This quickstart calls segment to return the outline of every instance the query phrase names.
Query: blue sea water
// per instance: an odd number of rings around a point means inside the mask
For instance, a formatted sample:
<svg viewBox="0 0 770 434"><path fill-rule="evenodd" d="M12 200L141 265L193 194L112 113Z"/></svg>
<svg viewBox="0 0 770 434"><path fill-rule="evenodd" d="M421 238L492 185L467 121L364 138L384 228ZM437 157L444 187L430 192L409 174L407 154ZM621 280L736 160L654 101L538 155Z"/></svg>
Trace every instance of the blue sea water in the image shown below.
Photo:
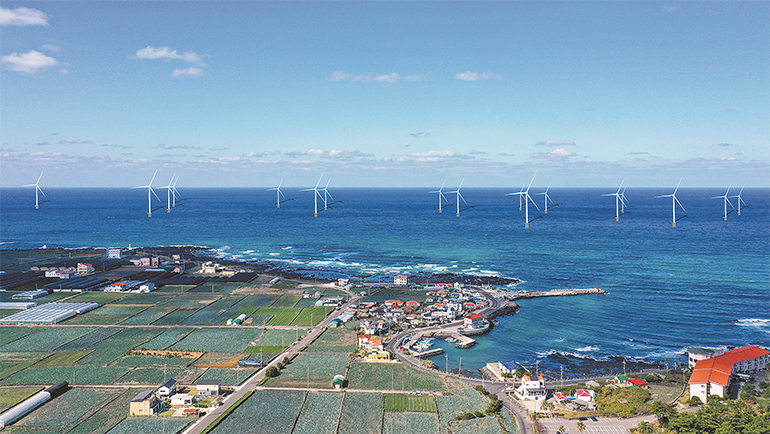
<svg viewBox="0 0 770 434"><path fill-rule="evenodd" d="M477 368L488 362L512 360L529 365L552 351L599 358L616 355L651 360L675 359L686 346L770 345L770 189L746 189L741 196L749 206L723 220L722 201L710 197L725 194L723 189L680 189L677 194L688 216L671 227L671 198L653 198L672 191L659 189L629 189L625 192L632 208L616 222L614 198L601 196L614 190L552 188L548 193L559 205L542 214L542 196L535 196L540 212L530 205L530 219L541 216L524 229L524 211L520 211L518 198L504 195L509 189L463 189L469 208L456 218L453 205L438 214L436 197L423 189L333 189L336 205L313 218L313 192L283 189L291 200L276 208L275 193L264 189L180 189L184 200L169 213L160 208L148 219L146 191L125 189L46 189L48 202L35 211L33 189L0 189L0 248L82 247L181 245L206 245L231 258L280 261L351 274L389 275L422 271L517 277L524 281L512 290L601 287L610 294L522 300L520 313L499 319L499 325L470 350L457 350L446 344L447 354L436 360L443 369L447 356L450 367Z"/></svg>

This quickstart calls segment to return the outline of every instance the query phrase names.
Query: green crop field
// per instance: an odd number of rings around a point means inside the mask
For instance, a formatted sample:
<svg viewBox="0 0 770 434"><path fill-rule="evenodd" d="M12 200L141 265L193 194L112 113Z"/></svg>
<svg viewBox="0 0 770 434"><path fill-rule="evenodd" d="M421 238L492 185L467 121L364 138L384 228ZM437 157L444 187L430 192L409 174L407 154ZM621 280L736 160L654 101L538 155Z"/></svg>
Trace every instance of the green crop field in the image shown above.
<svg viewBox="0 0 770 434"><path fill-rule="evenodd" d="M271 325L290 325L294 319L299 313L301 309L297 308L275 308L272 307L268 308L260 308L255 311L255 315L274 315L272 319L266 324Z"/></svg>
<svg viewBox="0 0 770 434"><path fill-rule="evenodd" d="M501 417L501 425L506 429L508 433L517 434L517 425L515 420L511 412L507 408L503 408L500 413Z"/></svg>
<svg viewBox="0 0 770 434"><path fill-rule="evenodd" d="M246 432L253 434L287 434L291 433L304 402L306 392L301 391L257 390L216 427L210 433L215 434L226 434Z"/></svg>
<svg viewBox="0 0 770 434"><path fill-rule="evenodd" d="M66 321L66 325L107 325L116 324L143 311L149 307L148 305L125 306L113 305L106 305L81 315L78 315Z"/></svg>
<svg viewBox="0 0 770 434"><path fill-rule="evenodd" d="M107 365L126 354L130 350L136 346L135 342L128 340L106 340L94 345L88 349L92 350L92 352L78 361L78 365Z"/></svg>
<svg viewBox="0 0 770 434"><path fill-rule="evenodd" d="M197 309L177 309L160 318L153 323L153 325L177 325L182 323L187 318L197 312Z"/></svg>
<svg viewBox="0 0 770 434"><path fill-rule="evenodd" d="M141 349L162 350L174 344L192 332L193 328L169 328L153 339L141 345Z"/></svg>
<svg viewBox="0 0 770 434"><path fill-rule="evenodd" d="M308 393L293 432L297 434L335 434L344 395L340 393L332 393L317 392L313 393Z"/></svg>
<svg viewBox="0 0 770 434"><path fill-rule="evenodd" d="M208 368L201 376L196 379L196 381L201 380L221 380L223 385L227 385L232 386L241 384L254 374L258 370L253 368ZM266 357L265 360L269 360Z"/></svg>
<svg viewBox="0 0 770 434"><path fill-rule="evenodd" d="M423 372L399 363L377 363L353 362L348 375L349 387L356 389L420 391L448 391L442 378L435 375Z"/></svg>
<svg viewBox="0 0 770 434"><path fill-rule="evenodd" d="M156 306L180 308L202 308L208 306L221 298L221 295L217 294L202 294L186 293L159 303Z"/></svg>
<svg viewBox="0 0 770 434"><path fill-rule="evenodd" d="M194 285L165 285L156 289L155 292L162 293L171 293L173 294L184 293L194 288Z"/></svg>
<svg viewBox="0 0 770 434"><path fill-rule="evenodd" d="M319 352L307 353L303 352L298 355L290 364L282 369L280 375L269 380L265 385L272 387L302 387L321 388L332 388L331 381L335 375L344 375L350 359L349 354L345 353L333 352L323 353Z"/></svg>
<svg viewBox="0 0 770 434"><path fill-rule="evenodd" d="M321 321L326 317L323 307L310 307L306 308L303 308L298 315L290 325L297 326L314 326Z"/></svg>
<svg viewBox="0 0 770 434"><path fill-rule="evenodd" d="M48 385L57 383L60 381L66 381L73 385L108 385L113 383L129 371L129 368L117 367L95 366L69 366L67 367L30 368L20 371L0 381L0 384L7 385Z"/></svg>
<svg viewBox="0 0 770 434"><path fill-rule="evenodd" d="M114 335L122 330L121 328L107 327L99 327L89 333L82 336L69 342L68 343L57 348L57 351L78 350L85 349Z"/></svg>
<svg viewBox="0 0 770 434"><path fill-rule="evenodd" d="M39 387L24 387L22 388L8 388L0 389L0 413L4 412L19 403L41 390L43 389Z"/></svg>
<svg viewBox="0 0 770 434"><path fill-rule="evenodd" d="M137 384L156 385L163 384L168 378L176 378L183 370L183 368L175 367L165 367L167 368L162 367L137 367L127 372L126 374L115 381L116 384Z"/></svg>
<svg viewBox="0 0 770 434"><path fill-rule="evenodd" d="M155 433L174 434L180 432L196 419L189 417L127 417L120 422L107 432L109 434L132 434Z"/></svg>
<svg viewBox="0 0 770 434"><path fill-rule="evenodd" d="M49 327L37 333L30 334L0 347L0 352L27 351L48 351L53 350L69 342L94 330L93 328L85 327Z"/></svg>
<svg viewBox="0 0 770 434"><path fill-rule="evenodd" d="M397 394L384 394L383 401L383 409L387 411L401 411L424 412L436 412L437 410L436 403L433 395L419 395Z"/></svg>
<svg viewBox="0 0 770 434"><path fill-rule="evenodd" d="M3 346L18 339L22 338L31 334L40 332L42 329L27 327L2 327L2 333L0 333L0 346Z"/></svg>
<svg viewBox="0 0 770 434"><path fill-rule="evenodd" d="M163 330L151 328L140 328L125 328L119 333L110 338L111 341L118 340L129 340L135 342L137 345L150 340L161 334Z"/></svg>
<svg viewBox="0 0 770 434"><path fill-rule="evenodd" d="M13 426L26 427L65 427L69 428L94 409L99 407L109 400L116 396L119 392L115 390L111 390L87 388L73 388L56 398L46 405L42 406L16 422Z"/></svg>
<svg viewBox="0 0 770 434"><path fill-rule="evenodd" d="M150 307L142 312L127 319L122 322L122 324L131 325L148 325L153 323L164 316L168 314L172 311L171 308L155 307Z"/></svg>
<svg viewBox="0 0 770 434"><path fill-rule="evenodd" d="M181 324L188 325L222 325L219 318L227 309L220 309L211 307L207 307L199 310L185 319Z"/></svg>
<svg viewBox="0 0 770 434"><path fill-rule="evenodd" d="M70 366L90 353L92 350L83 349L79 350L60 351L36 363L32 368L42 368L66 366Z"/></svg>
<svg viewBox="0 0 770 434"><path fill-rule="evenodd" d="M244 351L246 347L260 335L261 329L249 328L220 328L216 329L197 329L168 349L179 351L200 351L209 352L240 353Z"/></svg>
<svg viewBox="0 0 770 434"><path fill-rule="evenodd" d="M85 420L81 422L70 431L69 434L104 434L120 421L126 418L130 400L138 394L143 389L128 389L120 392L120 394L110 400L89 417Z"/></svg>
<svg viewBox="0 0 770 434"><path fill-rule="evenodd" d="M114 302L123 298L128 294L122 293L115 293L103 292L100 291L96 292L90 292L82 293L70 301L79 302L90 302L101 303L105 304Z"/></svg>
<svg viewBox="0 0 770 434"><path fill-rule="evenodd" d="M477 411L484 412L489 404L489 399L483 396L464 382L451 378L447 378L447 385L452 394L439 396L435 398L441 423L445 424L459 415L468 412L473 412Z"/></svg>
<svg viewBox="0 0 770 434"><path fill-rule="evenodd" d="M35 362L29 361L19 362L13 361L15 362L0 362L0 379L5 378L17 372L30 366Z"/></svg>
<svg viewBox="0 0 770 434"><path fill-rule="evenodd" d="M476 418L468 420L463 420L453 421L450 426L453 433L460 434L499 434L503 432L501 426L496 417L486 416L487 417Z"/></svg>
<svg viewBox="0 0 770 434"><path fill-rule="evenodd" d="M279 308L289 308L294 307L297 303L302 297L300 296L283 295L273 303L270 307Z"/></svg>
<svg viewBox="0 0 770 434"><path fill-rule="evenodd" d="M385 411L383 418L383 434L399 434L403 433L418 434L438 434L441 432L438 419L435 413L413 412L391 412Z"/></svg>
<svg viewBox="0 0 770 434"><path fill-rule="evenodd" d="M318 351L328 352L332 351L349 353L355 350L357 346L358 332L344 328L330 328L325 331L309 345L307 351L311 352Z"/></svg>
<svg viewBox="0 0 770 434"><path fill-rule="evenodd" d="M320 299L317 298L303 298L293 307L304 308L314 307L316 302Z"/></svg>
<svg viewBox="0 0 770 434"><path fill-rule="evenodd" d="M383 396L379 393L366 393L346 392L344 398L340 418L338 434L380 434L383 421L383 415L382 406Z"/></svg>
<svg viewBox="0 0 770 434"><path fill-rule="evenodd" d="M257 346L268 347L282 347L285 349L299 337L303 336L307 331L303 329L297 330L286 330L268 329L260 336L257 342Z"/></svg>

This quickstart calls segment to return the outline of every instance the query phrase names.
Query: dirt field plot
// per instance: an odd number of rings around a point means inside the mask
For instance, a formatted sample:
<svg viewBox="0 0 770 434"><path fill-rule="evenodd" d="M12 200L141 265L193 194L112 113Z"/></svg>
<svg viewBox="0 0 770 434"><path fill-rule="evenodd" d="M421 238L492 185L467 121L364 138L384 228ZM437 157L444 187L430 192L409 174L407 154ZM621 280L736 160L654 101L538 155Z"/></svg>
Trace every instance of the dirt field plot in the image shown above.
<svg viewBox="0 0 770 434"><path fill-rule="evenodd" d="M113 366L136 367L148 367L152 366L157 367L161 367L165 366L170 367L185 367L193 363L197 359L193 358L171 357L173 358L166 357L142 355L132 355L123 357L117 360L112 364Z"/></svg>
<svg viewBox="0 0 770 434"><path fill-rule="evenodd" d="M405 366L400 363L377 363L353 362L348 375L349 387L356 389L383 390L426 391L447 391L446 386L442 378Z"/></svg>
<svg viewBox="0 0 770 434"><path fill-rule="evenodd" d="M214 434L226 434L246 432L254 434L287 434L291 433L304 402L306 392L296 391L257 390L216 427L210 432Z"/></svg>
<svg viewBox="0 0 770 434"><path fill-rule="evenodd" d="M344 353L332 352L326 353L316 352L314 353L301 353L287 366L282 370L279 376L269 380L265 385L275 387L302 387L321 388L332 388L331 381L335 375L344 375L349 361L349 355Z"/></svg>
<svg viewBox="0 0 770 434"><path fill-rule="evenodd" d="M243 354L237 353L215 353L206 353L199 359L195 362L195 366L204 367L233 368L237 366L238 362L243 356Z"/></svg>
<svg viewBox="0 0 770 434"><path fill-rule="evenodd" d="M344 395L340 393L329 393L318 392L314 393L309 393L306 398L300 414L293 432L297 434L335 434Z"/></svg>
<svg viewBox="0 0 770 434"><path fill-rule="evenodd" d="M383 421L383 415L382 406L383 396L379 393L366 393L346 392L343 403L338 432L340 434L380 434Z"/></svg>

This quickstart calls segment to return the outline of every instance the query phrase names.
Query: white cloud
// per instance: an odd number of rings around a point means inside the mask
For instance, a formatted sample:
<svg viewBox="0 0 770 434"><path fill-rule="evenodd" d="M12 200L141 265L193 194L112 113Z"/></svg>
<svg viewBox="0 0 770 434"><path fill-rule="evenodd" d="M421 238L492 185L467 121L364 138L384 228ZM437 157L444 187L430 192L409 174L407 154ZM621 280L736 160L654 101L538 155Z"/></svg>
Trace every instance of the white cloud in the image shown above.
<svg viewBox="0 0 770 434"><path fill-rule="evenodd" d="M140 59L159 59L164 61L175 60L179 60L200 65L204 65L203 58L208 56L207 55L203 55L190 51L179 54L177 50L171 50L168 46L160 47L149 46L136 51L136 57Z"/></svg>
<svg viewBox="0 0 770 434"><path fill-rule="evenodd" d="M326 155L327 152L325 150L311 149L306 152L307 155Z"/></svg>
<svg viewBox="0 0 770 434"><path fill-rule="evenodd" d="M3 56L1 60L3 64L8 64L7 68L14 71L29 73L34 73L45 68L59 64L55 59L32 49L30 52L19 55L18 53L13 53L9 55Z"/></svg>
<svg viewBox="0 0 770 434"><path fill-rule="evenodd" d="M53 53L57 53L61 51L59 47L49 44L45 44L41 46L41 49Z"/></svg>
<svg viewBox="0 0 770 434"><path fill-rule="evenodd" d="M499 76L490 72L480 74L478 73L467 71L467 72L456 74L454 78L467 81L474 81L482 79L493 79L491 78L500 79L504 79L504 77Z"/></svg>
<svg viewBox="0 0 770 434"><path fill-rule="evenodd" d="M329 79L333 81L342 81L347 80L360 82L377 83L384 82L392 84L397 84L405 82L414 82L422 80L424 77L418 74L414 75L402 76L395 72L377 75L365 74L356 75L344 72L345 71L336 71L329 76Z"/></svg>
<svg viewBox="0 0 770 434"><path fill-rule="evenodd" d="M546 153L538 153L532 157L540 159L561 160L561 161L569 159L569 158L578 155L573 152L562 148L557 148L550 152Z"/></svg>
<svg viewBox="0 0 770 434"><path fill-rule="evenodd" d="M44 12L34 9L21 7L14 9L8 9L0 7L0 26L20 26L39 25L46 26L48 25L47 16Z"/></svg>
<svg viewBox="0 0 770 434"><path fill-rule="evenodd" d="M418 152L410 154L411 157L418 158L444 158L455 157L458 155L454 152L450 151L438 151L432 150L428 152Z"/></svg>
<svg viewBox="0 0 770 434"><path fill-rule="evenodd" d="M534 145L538 146L576 146L576 143L571 141L554 141L551 140L543 142L539 142Z"/></svg>
<svg viewBox="0 0 770 434"><path fill-rule="evenodd" d="M195 67L188 67L190 68L178 69L174 69L171 75L174 77L200 77L206 74L202 69Z"/></svg>

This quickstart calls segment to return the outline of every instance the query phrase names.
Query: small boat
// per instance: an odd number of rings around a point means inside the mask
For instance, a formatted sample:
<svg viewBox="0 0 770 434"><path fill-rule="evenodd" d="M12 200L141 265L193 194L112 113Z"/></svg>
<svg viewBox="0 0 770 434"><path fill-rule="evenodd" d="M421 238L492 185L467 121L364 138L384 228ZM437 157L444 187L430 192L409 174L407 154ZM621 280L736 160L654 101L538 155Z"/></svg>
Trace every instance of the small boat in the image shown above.
<svg viewBox="0 0 770 434"><path fill-rule="evenodd" d="M445 337L445 341L449 343L454 343L458 342L458 339L455 338L450 336L446 338Z"/></svg>

